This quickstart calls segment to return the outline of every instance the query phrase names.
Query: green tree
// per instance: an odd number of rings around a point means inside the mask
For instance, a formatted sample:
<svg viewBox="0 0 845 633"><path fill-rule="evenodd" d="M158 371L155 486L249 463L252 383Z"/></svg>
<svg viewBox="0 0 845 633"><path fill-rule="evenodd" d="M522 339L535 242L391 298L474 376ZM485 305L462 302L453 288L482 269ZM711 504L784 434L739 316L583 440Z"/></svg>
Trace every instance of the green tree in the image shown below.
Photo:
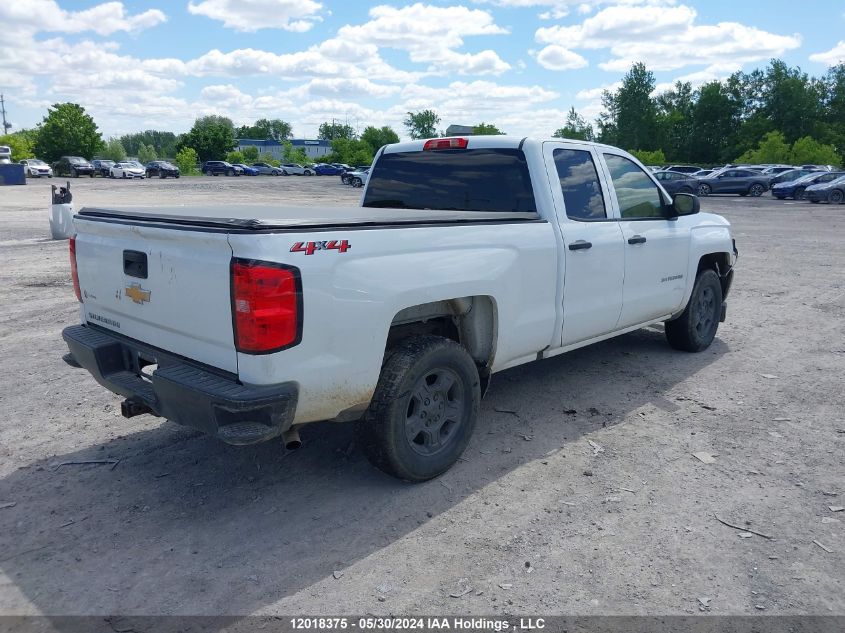
<svg viewBox="0 0 845 633"><path fill-rule="evenodd" d="M86 113L83 107L74 103L53 104L38 127L38 134L35 146L36 155L43 160L50 162L54 161L63 155L77 155L87 158L91 158L103 149L104 143L101 135L92 117Z"/></svg>
<svg viewBox="0 0 845 633"><path fill-rule="evenodd" d="M661 166L666 164L666 158L662 149L650 151L644 150L629 150L629 153L636 157L639 161L645 165L656 166Z"/></svg>
<svg viewBox="0 0 845 633"><path fill-rule="evenodd" d="M258 161L267 163L271 165L276 167L280 166L281 162L273 157L273 155L269 153L263 153L258 156Z"/></svg>
<svg viewBox="0 0 845 633"><path fill-rule="evenodd" d="M441 120L434 110L425 109L419 112L407 112L407 116L403 123L412 139L420 139L436 137L437 133L436 129Z"/></svg>
<svg viewBox="0 0 845 633"><path fill-rule="evenodd" d="M259 119L251 126L242 126L237 128L235 133L237 138L242 139L253 139L264 140L273 139L279 141L292 137L292 128L291 124L280 119Z"/></svg>
<svg viewBox="0 0 845 633"><path fill-rule="evenodd" d="M191 175L197 173L197 163L200 161L197 153L192 147L184 147L176 153L175 160L175 165L179 168L182 175Z"/></svg>
<svg viewBox="0 0 845 633"><path fill-rule="evenodd" d="M836 165L841 164L841 159L834 146L820 143L811 137L807 136L796 140L790 151L790 163L797 165L807 164Z"/></svg>
<svg viewBox="0 0 845 633"><path fill-rule="evenodd" d="M106 143L105 148L101 155L105 158L117 162L123 161L127 158L127 153L119 138L111 137Z"/></svg>
<svg viewBox="0 0 845 633"><path fill-rule="evenodd" d="M146 130L146 131L124 135L118 138L129 155L140 156L140 148L143 143L154 148L157 156L171 158L175 156L178 139L174 132L153 130Z"/></svg>
<svg viewBox="0 0 845 633"><path fill-rule="evenodd" d="M736 161L742 163L761 164L774 163L772 164L784 163L788 163L791 157L791 148L786 142L783 133L776 131L772 131L765 134L756 149L748 150L738 157Z"/></svg>
<svg viewBox="0 0 845 633"><path fill-rule="evenodd" d="M145 144L141 144L137 155L139 160L143 165L158 158L158 156L153 146Z"/></svg>
<svg viewBox="0 0 845 633"><path fill-rule="evenodd" d="M10 134L0 135L0 145L4 145L10 147L11 151L12 161L18 161L35 157L35 143L31 136L20 131Z"/></svg>
<svg viewBox="0 0 845 633"><path fill-rule="evenodd" d="M254 146L244 146L241 151L245 162L257 162L259 154L258 147Z"/></svg>
<svg viewBox="0 0 845 633"><path fill-rule="evenodd" d="M332 143L332 151L329 162L339 162L354 165L370 164L373 159L373 153L369 144L362 140L350 139L335 139Z"/></svg>
<svg viewBox="0 0 845 633"><path fill-rule="evenodd" d="M593 126L577 113L574 107L571 107L567 115L565 125L554 132L552 136L555 138L565 138L570 139L592 141L594 137Z"/></svg>
<svg viewBox="0 0 845 633"><path fill-rule="evenodd" d="M493 124L489 124L482 122L473 127L473 135L504 135L505 133L497 128L497 126Z"/></svg>
<svg viewBox="0 0 845 633"><path fill-rule="evenodd" d="M355 139L355 131L350 125L338 123L333 122L325 122L320 125L318 131L318 139L326 140L345 139Z"/></svg>
<svg viewBox="0 0 845 633"><path fill-rule="evenodd" d="M693 143L692 130L694 102L694 94L690 82L675 82L674 88L664 92L658 96L656 100L658 112L657 125L659 146L666 151L670 160L689 160Z"/></svg>
<svg viewBox="0 0 845 633"><path fill-rule="evenodd" d="M191 130L179 138L178 149L189 147L195 150L201 161L214 160L220 160L236 146L234 127L231 120L225 117L214 115L208 115L196 120Z"/></svg>
<svg viewBox="0 0 845 633"><path fill-rule="evenodd" d="M647 70L643 63L637 61L623 78L621 87L613 93L605 91L601 100L605 110L601 115L600 132L601 140L623 147L633 147L649 150L657 149L657 108L656 101L651 95L655 87L655 79L653 73Z"/></svg>
<svg viewBox="0 0 845 633"><path fill-rule="evenodd" d="M284 161L288 163L301 164L310 162L308 157L304 150L300 147L294 148L290 141L283 141L284 149L283 153Z"/></svg>
<svg viewBox="0 0 845 633"><path fill-rule="evenodd" d="M239 151L231 151L227 153L225 160L230 163L235 164L243 163L245 162L243 153Z"/></svg>
<svg viewBox="0 0 845 633"><path fill-rule="evenodd" d="M692 107L691 136L692 140L687 157L679 157L675 160L687 160L697 164L709 165L728 162L735 157L734 149L736 145L736 133L740 123L740 105L728 87L717 81L704 84L697 93L697 99Z"/></svg>
<svg viewBox="0 0 845 633"><path fill-rule="evenodd" d="M371 126L367 126L361 135L361 140L367 144L374 155L381 147L385 145L399 142L399 136L391 127L385 126L378 128Z"/></svg>

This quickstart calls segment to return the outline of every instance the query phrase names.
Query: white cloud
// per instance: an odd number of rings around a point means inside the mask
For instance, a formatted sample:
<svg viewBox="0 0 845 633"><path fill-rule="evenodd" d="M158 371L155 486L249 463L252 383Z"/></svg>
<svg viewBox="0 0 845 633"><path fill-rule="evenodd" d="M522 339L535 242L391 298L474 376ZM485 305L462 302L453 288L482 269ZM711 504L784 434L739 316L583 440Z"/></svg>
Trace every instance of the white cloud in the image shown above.
<svg viewBox="0 0 845 633"><path fill-rule="evenodd" d="M564 41L569 49L609 49L613 58L598 65L604 70L620 72L625 71L635 62L642 61L652 70L672 70L695 64L706 65L729 63L739 64L776 57L800 45L800 36L779 35L733 22L722 22L715 25L696 25L696 10L684 5L668 7L648 4L643 6L619 5L606 8L577 25L544 27L537 30L534 36L538 42L552 44Z"/></svg>
<svg viewBox="0 0 845 633"><path fill-rule="evenodd" d="M6 0L0 4L0 24L14 25L28 32L44 31L49 32L76 33L92 31L100 35L107 35L121 31L134 32L152 27L167 20L165 14L156 8L131 16L127 15L122 2L106 2L81 11L65 11L53 0Z"/></svg>
<svg viewBox="0 0 845 633"><path fill-rule="evenodd" d="M831 49L829 51L811 54L809 58L812 61L826 64L829 66L833 66L839 63L845 63L845 40L840 41Z"/></svg>
<svg viewBox="0 0 845 633"><path fill-rule="evenodd" d="M223 22L224 26L245 32L252 32L262 29L271 28L297 32L303 32L309 30L315 22L322 19L319 14L323 4L314 0L202 0L196 3L189 1L188 10L191 14L200 15Z"/></svg>
<svg viewBox="0 0 845 633"><path fill-rule="evenodd" d="M582 90L576 93L576 99L581 100L593 100L600 99L604 91L608 91L613 92L617 90L621 87L622 83L621 81L590 89Z"/></svg>
<svg viewBox="0 0 845 633"><path fill-rule="evenodd" d="M547 69L554 70L565 70L576 69L585 67L589 64L586 59L580 55L561 46L552 44L545 47L537 53L536 58L539 64Z"/></svg>
<svg viewBox="0 0 845 633"><path fill-rule="evenodd" d="M336 78L317 78L310 81L306 86L308 93L312 95L327 97L362 97L385 98L396 94L401 91L401 87L378 84L363 77L356 78L338 77Z"/></svg>
<svg viewBox="0 0 845 633"><path fill-rule="evenodd" d="M485 50L478 53L459 53L454 50L463 45L465 37L484 35L507 35L508 30L497 25L488 12L461 6L441 7L416 3L399 8L381 5L373 8L369 11L370 21L360 25L345 25L338 30L337 39L349 43L371 45L407 51L412 62L429 64L430 72L446 72L462 74L499 74L511 68L494 50Z"/></svg>

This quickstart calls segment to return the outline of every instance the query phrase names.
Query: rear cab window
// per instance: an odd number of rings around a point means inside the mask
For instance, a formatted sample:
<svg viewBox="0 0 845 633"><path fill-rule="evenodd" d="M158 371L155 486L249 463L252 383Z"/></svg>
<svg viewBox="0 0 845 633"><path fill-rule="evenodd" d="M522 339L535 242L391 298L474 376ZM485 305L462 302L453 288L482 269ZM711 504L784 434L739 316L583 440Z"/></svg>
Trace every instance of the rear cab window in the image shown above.
<svg viewBox="0 0 845 633"><path fill-rule="evenodd" d="M477 148L383 153L370 173L368 186L362 206L371 207L496 212L536 212L537 208L526 158L522 150L513 148Z"/></svg>
<svg viewBox="0 0 845 633"><path fill-rule="evenodd" d="M579 221L588 221L603 220L607 218L606 207L596 167L590 151L575 149L562 149L554 149L553 157L562 192L567 218Z"/></svg>

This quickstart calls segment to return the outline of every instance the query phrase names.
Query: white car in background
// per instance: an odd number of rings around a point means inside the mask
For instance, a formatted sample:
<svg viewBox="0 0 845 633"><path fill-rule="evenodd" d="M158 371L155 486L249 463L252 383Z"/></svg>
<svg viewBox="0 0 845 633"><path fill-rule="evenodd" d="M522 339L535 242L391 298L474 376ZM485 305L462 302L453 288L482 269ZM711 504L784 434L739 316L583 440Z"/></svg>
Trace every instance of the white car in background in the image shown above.
<svg viewBox="0 0 845 633"><path fill-rule="evenodd" d="M44 177L53 178L53 171L50 165L39 159L26 159L20 161L19 164L23 165L26 177Z"/></svg>
<svg viewBox="0 0 845 633"><path fill-rule="evenodd" d="M315 174L315 171L313 169L297 164L287 163L289 164L281 164L280 168L282 171L283 175L302 175L311 176Z"/></svg>
<svg viewBox="0 0 845 633"><path fill-rule="evenodd" d="M11 164L11 148L8 146L4 146L0 145L0 164Z"/></svg>
<svg viewBox="0 0 845 633"><path fill-rule="evenodd" d="M109 172L110 178L138 178L142 179L146 178L146 168L138 162L132 161L117 162L110 168Z"/></svg>

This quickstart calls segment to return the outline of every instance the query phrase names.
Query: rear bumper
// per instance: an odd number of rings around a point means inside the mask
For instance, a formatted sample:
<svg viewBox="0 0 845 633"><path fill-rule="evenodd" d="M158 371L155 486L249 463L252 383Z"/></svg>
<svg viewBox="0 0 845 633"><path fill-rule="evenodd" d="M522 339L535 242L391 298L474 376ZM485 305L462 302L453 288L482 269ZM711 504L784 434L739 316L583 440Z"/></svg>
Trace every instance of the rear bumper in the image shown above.
<svg viewBox="0 0 845 633"><path fill-rule="evenodd" d="M257 443L276 437L291 427L295 414L298 396L298 385L293 382L257 387L240 384L233 375L219 373L139 342L91 326L79 325L65 328L62 335L78 364L89 371L98 382L111 391L126 398L122 408L124 415L128 417L142 413L151 413L214 436L227 443L240 445ZM159 365L148 377L142 374L141 368L153 364Z"/></svg>

